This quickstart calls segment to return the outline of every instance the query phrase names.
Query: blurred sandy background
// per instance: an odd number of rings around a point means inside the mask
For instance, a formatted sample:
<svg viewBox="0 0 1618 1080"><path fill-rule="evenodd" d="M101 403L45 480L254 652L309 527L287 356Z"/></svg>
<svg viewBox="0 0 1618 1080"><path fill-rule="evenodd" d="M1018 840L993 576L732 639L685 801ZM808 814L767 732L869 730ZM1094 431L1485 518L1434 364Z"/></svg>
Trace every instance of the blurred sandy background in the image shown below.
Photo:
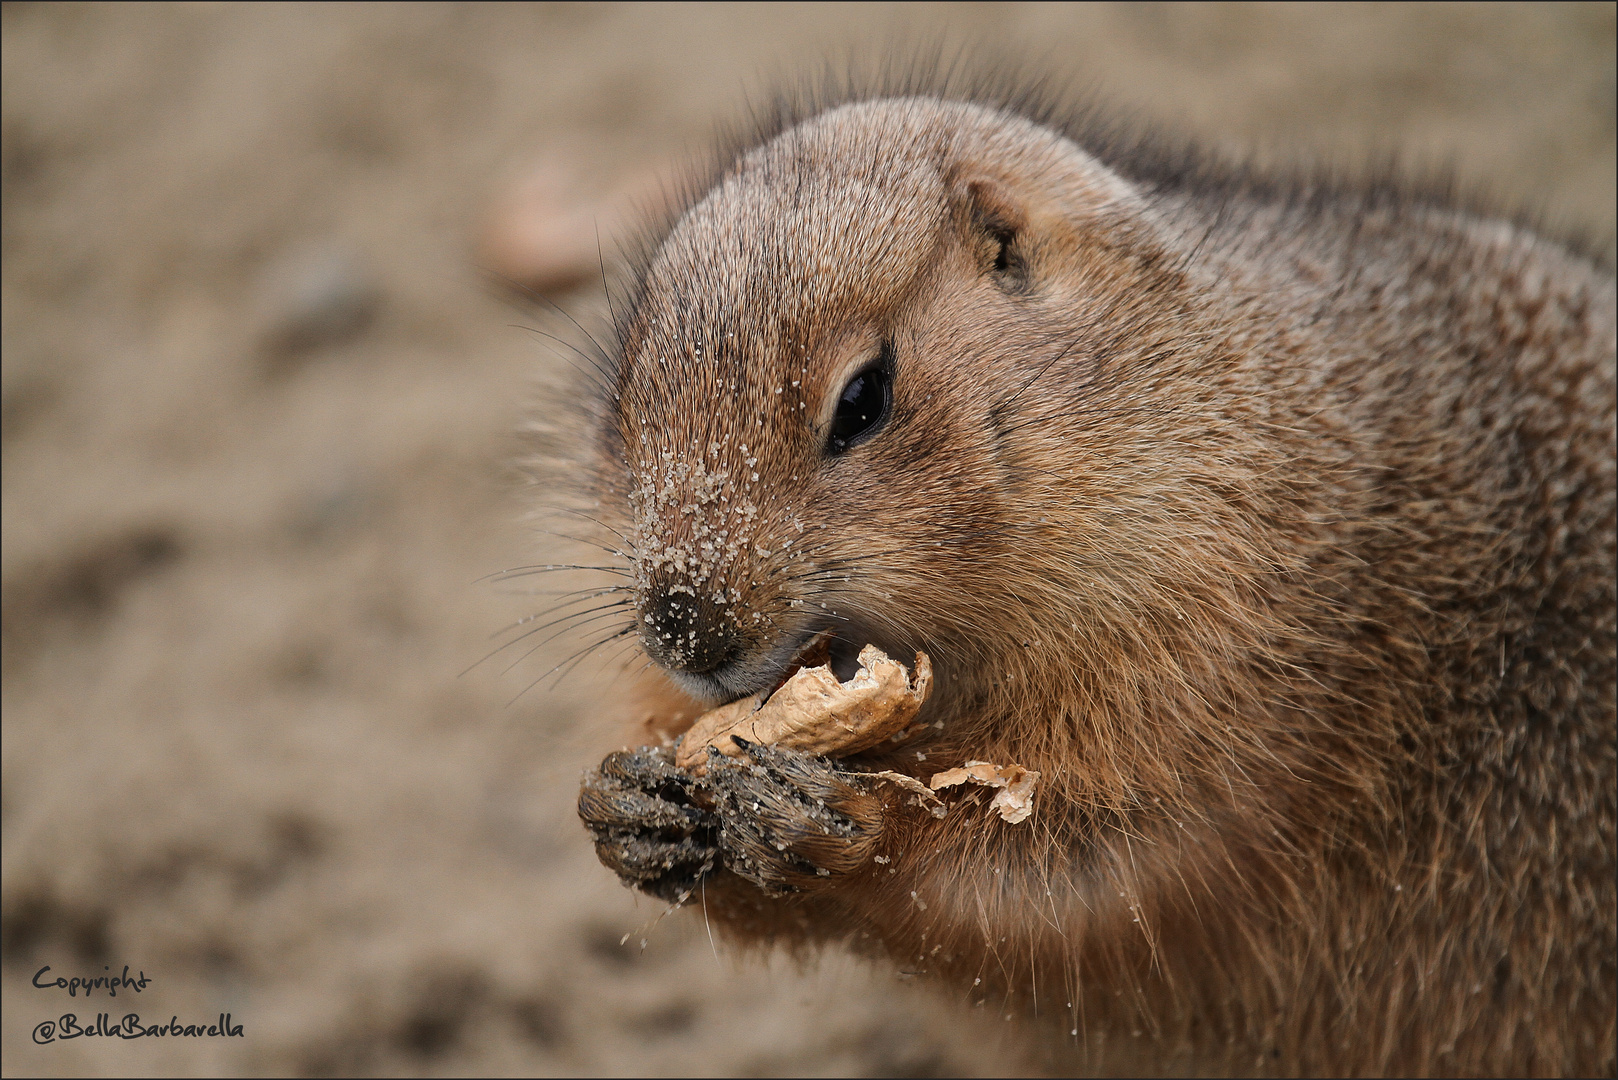
<svg viewBox="0 0 1618 1080"><path fill-rule="evenodd" d="M569 335L566 324L489 285L476 266L562 256L600 221L609 253L621 220L595 195L628 187L738 113L747 94L854 45L939 38L1040 57L1135 115L1229 148L1352 162L1394 148L1611 244L1614 212L1614 6L671 6L5 5L3 20L3 1062L6 1075L167 1073L992 1074L1030 1066L1000 1039L1005 1026L837 955L811 967L727 956L690 912L661 921L599 866L571 809L580 770L617 744L610 669L586 664L559 685L520 692L564 654L546 650L503 674L503 655L463 676L502 626L541 607L542 598L479 577L547 558L551 542L521 524L528 500L511 466L526 412L569 407L549 390L565 352L513 324ZM231 1011L243 1039L31 1042L37 1021L107 1010L201 1022ZM65 976L141 969L155 981L140 995L71 999L27 985L42 964ZM583 321L596 317L601 290L585 281L555 295Z"/></svg>

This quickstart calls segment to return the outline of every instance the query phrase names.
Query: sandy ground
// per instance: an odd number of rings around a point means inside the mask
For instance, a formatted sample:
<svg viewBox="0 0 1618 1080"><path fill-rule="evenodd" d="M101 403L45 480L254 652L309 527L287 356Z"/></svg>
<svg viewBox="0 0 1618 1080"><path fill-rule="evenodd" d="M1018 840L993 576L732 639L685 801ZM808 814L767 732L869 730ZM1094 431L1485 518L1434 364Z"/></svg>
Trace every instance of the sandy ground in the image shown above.
<svg viewBox="0 0 1618 1080"><path fill-rule="evenodd" d="M1611 238L1614 212L1613 6L786 6L7 6L3 14L3 1065L5 1074L407 1073L984 1075L1032 1068L1005 1024L837 954L812 964L731 956L690 911L665 919L600 868L571 810L580 771L617 742L615 670L585 667L527 690L566 650L477 665L498 629L542 605L528 590L479 578L553 556L552 541L521 524L535 494L512 469L524 416L570 407L553 389L566 352L513 325L573 333L491 285L476 267L491 212L541 163L574 171L578 191L608 192L703 140L763 87L854 46L942 39L1054 66L1136 116L1234 150L1355 163L1394 148L1568 227ZM34 1026L64 1012L199 1022L229 1012L242 1037L33 1042ZM30 987L35 971L92 977L127 966L151 981L114 999ZM588 323L601 293L585 284L556 298Z"/></svg>

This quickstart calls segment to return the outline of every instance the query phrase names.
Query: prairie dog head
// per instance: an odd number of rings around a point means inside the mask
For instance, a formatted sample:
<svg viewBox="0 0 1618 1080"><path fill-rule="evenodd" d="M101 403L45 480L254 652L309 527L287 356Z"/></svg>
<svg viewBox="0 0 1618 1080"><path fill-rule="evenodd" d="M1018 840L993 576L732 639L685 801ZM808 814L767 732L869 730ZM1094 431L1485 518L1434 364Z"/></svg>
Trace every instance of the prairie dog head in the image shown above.
<svg viewBox="0 0 1618 1080"><path fill-rule="evenodd" d="M626 332L604 447L629 502L637 632L650 655L700 698L729 699L770 688L817 631L836 630L833 660L844 667L867 641L901 658L922 647L961 673L1020 634L1007 588L1041 588L1029 552L1073 526L1041 513L1053 453L1066 456L1061 472L1083 471L1066 420L1048 405L1051 390L1084 378L1108 323L1136 292L1162 291L1150 210L1130 186L1070 141L1025 120L969 104L899 97L845 106L815 117L741 157L674 226L647 266Z"/></svg>

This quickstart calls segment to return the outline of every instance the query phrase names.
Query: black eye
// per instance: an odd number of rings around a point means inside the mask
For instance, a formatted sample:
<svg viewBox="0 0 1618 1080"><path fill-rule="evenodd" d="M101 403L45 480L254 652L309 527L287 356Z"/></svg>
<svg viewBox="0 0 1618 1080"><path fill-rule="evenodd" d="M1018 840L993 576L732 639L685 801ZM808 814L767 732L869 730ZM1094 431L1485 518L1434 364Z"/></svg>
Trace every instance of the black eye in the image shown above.
<svg viewBox="0 0 1618 1080"><path fill-rule="evenodd" d="M891 348L885 345L878 361L855 375L844 388L839 399L828 439L827 450L830 454L841 454L874 436L885 423L891 410L892 373L893 369Z"/></svg>

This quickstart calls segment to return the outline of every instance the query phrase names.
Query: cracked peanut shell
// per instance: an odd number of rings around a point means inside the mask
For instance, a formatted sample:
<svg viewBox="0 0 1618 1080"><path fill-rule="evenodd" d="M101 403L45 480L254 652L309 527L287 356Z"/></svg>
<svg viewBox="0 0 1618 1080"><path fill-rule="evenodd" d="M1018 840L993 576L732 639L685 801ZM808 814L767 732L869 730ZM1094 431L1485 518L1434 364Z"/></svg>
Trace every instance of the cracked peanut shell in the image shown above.
<svg viewBox="0 0 1618 1080"><path fill-rule="evenodd" d="M751 742L832 757L849 756L906 733L930 692L932 675L930 660L925 653L917 652L913 681L909 670L874 646L866 645L859 654L860 668L848 682L840 682L827 664L801 669L764 701L759 694L717 708L699 717L681 740L676 756L676 765L701 775L705 770L706 749L711 746L725 756L738 757L742 752L732 735Z"/></svg>

